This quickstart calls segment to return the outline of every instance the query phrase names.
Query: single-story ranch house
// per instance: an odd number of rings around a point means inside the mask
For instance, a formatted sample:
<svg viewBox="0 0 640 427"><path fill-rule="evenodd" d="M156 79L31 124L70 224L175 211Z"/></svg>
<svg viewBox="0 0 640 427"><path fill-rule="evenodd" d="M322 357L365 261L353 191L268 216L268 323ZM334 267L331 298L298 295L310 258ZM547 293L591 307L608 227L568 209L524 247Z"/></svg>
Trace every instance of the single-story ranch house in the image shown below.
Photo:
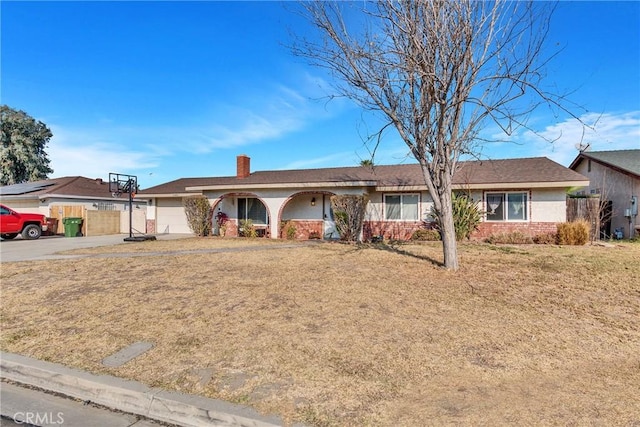
<svg viewBox="0 0 640 427"><path fill-rule="evenodd" d="M64 233L64 226L63 219L67 217L81 217L83 221L82 231L85 236L126 233L129 229L128 197L114 198L109 188L109 183L100 178L95 179L79 176L69 176L3 186L0 186L0 202L19 212L39 213L56 220L57 227L49 227L55 233ZM146 201L134 201L132 216L134 229L143 231L146 224Z"/></svg>
<svg viewBox="0 0 640 427"><path fill-rule="evenodd" d="M81 205L87 209L106 210L126 210L128 206L128 199L126 195L118 198L114 198L109 188L109 183L100 178L93 179L80 176L68 176L8 185L0 186L0 200L16 211L33 212L39 212L48 216L52 216L50 211L52 206L63 205ZM134 201L134 208L145 207L145 203L140 201Z"/></svg>
<svg viewBox="0 0 640 427"><path fill-rule="evenodd" d="M423 228L431 222L430 212L433 204L418 164L344 167L300 170L250 171L250 157L241 155L237 157L237 175L232 177L183 178L140 191L135 198L147 200L147 233L190 233L183 206L183 198L202 194L210 201L213 211L214 233L219 233L215 217L222 215L228 219L225 236L237 236L240 220L250 219L264 236L275 238L286 237L285 228L295 228L297 238L323 237L328 240L338 238L330 202L330 196L345 194L368 195L369 201L364 229L364 239L379 235L394 239L408 239L416 229ZM470 191L472 198L480 203L485 214L480 228L474 236L481 237L500 232L520 231L531 236L556 230L556 224L566 221L566 197L569 190L589 185L589 180L582 175L546 158L515 159L462 162L454 177L454 189Z"/></svg>

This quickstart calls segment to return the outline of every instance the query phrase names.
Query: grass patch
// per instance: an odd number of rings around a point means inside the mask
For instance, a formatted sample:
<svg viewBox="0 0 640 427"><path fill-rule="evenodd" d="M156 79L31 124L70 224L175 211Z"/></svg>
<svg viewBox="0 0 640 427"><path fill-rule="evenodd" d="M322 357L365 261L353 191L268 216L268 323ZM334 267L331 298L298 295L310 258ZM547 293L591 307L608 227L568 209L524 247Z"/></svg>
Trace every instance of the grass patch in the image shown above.
<svg viewBox="0 0 640 427"><path fill-rule="evenodd" d="M140 255L129 258L107 256L2 264L1 349L100 373L106 373L169 389L249 404L262 412L279 414L291 423L298 421L318 426L423 425L425 420L436 425L558 424L563 425L633 425L640 422L640 397L629 390L640 390L640 290L640 244L568 247L546 246L509 247L460 243L461 270L455 274L441 269L442 250L440 242L410 243L395 247L361 246L334 243L298 245L264 239L227 239L205 238L171 242L144 242L87 250L83 253L106 254L130 251ZM103 367L101 359L136 341L152 341L156 347L119 368ZM205 250L201 253L178 253L184 250Z"/></svg>

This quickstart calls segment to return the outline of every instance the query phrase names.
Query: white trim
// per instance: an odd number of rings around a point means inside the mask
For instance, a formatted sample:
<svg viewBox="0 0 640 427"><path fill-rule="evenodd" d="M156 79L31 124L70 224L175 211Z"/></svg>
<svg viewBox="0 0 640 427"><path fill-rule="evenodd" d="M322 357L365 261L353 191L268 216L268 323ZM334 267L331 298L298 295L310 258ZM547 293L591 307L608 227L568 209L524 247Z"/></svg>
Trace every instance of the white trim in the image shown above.
<svg viewBox="0 0 640 427"><path fill-rule="evenodd" d="M133 200L139 199L162 198L171 198L182 197L199 196L203 194L200 192L184 192L180 193L164 193L152 194L154 193L136 194Z"/></svg>
<svg viewBox="0 0 640 427"><path fill-rule="evenodd" d="M420 221L421 215L421 193L413 192L392 192L388 193L382 193L383 215L384 221L405 222L413 222ZM405 196L417 196L417 204L416 206L417 210L416 214L417 216L415 220L411 219L403 219L403 205L404 207L403 198ZM400 219L393 219L387 218L387 202L386 200L387 196L400 196Z"/></svg>
<svg viewBox="0 0 640 427"><path fill-rule="evenodd" d="M524 182L502 183L465 184L453 185L453 189L494 190L520 189L525 188L529 189L536 188L568 188L588 186L590 181L568 181L546 182Z"/></svg>
<svg viewBox="0 0 640 427"><path fill-rule="evenodd" d="M289 189L298 188L327 188L350 187L375 187L377 181L346 181L342 182L320 182L298 183L284 183L262 184L258 183L248 184L217 185L201 186L186 187L186 191L190 191L233 190L241 190L272 189L285 188Z"/></svg>
<svg viewBox="0 0 640 427"><path fill-rule="evenodd" d="M503 195L503 213L505 217L508 216L508 209L507 204L508 194L526 194L526 219L512 219L506 218L501 220L491 219L487 219L487 213L485 210L484 218L485 222L492 223L526 223L531 222L531 192L528 190L521 190L489 191L483 191L483 196L482 207L484 210L487 206L487 194L499 194Z"/></svg>

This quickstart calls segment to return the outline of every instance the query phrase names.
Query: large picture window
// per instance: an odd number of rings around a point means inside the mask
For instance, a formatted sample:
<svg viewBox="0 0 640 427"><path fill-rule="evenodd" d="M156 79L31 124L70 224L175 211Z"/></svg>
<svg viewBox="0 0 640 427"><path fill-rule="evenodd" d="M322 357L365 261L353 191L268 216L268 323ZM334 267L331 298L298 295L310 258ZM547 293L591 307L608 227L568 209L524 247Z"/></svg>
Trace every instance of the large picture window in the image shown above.
<svg viewBox="0 0 640 427"><path fill-rule="evenodd" d="M528 194L525 192L508 192L504 193L486 193L486 215L487 221L524 221L528 220L527 212L528 208Z"/></svg>
<svg viewBox="0 0 640 427"><path fill-rule="evenodd" d="M258 198L238 198L238 220L251 220L255 224L263 225L268 223L266 207L264 205Z"/></svg>
<svg viewBox="0 0 640 427"><path fill-rule="evenodd" d="M416 194L389 194L384 197L385 207L385 220L394 220L417 221L419 217L419 196Z"/></svg>

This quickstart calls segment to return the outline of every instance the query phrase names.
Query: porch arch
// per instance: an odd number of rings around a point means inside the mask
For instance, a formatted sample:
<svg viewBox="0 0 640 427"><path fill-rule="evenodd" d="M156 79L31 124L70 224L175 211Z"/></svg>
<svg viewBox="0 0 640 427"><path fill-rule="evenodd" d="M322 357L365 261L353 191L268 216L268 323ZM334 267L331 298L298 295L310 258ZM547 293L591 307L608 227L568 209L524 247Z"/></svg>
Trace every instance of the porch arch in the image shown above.
<svg viewBox="0 0 640 427"><path fill-rule="evenodd" d="M293 226L296 230L295 235L295 239L321 238L325 238L325 221L333 221L329 198L336 193L320 190L311 191L299 191L288 196L282 203L279 209L277 227L277 237L283 238L287 238L285 227Z"/></svg>
<svg viewBox="0 0 640 427"><path fill-rule="evenodd" d="M220 229L218 222L218 216L226 217L227 220L224 234L230 237L234 237L238 236L238 230L241 219L238 214L239 206L239 199L247 198L248 199L254 199L260 202L266 213L266 223L262 224L256 223L256 228L263 231L266 237L270 235L272 220L271 210L268 203L261 197L254 193L250 192L230 192L222 195L215 199L212 205L212 218L214 230L219 233Z"/></svg>

